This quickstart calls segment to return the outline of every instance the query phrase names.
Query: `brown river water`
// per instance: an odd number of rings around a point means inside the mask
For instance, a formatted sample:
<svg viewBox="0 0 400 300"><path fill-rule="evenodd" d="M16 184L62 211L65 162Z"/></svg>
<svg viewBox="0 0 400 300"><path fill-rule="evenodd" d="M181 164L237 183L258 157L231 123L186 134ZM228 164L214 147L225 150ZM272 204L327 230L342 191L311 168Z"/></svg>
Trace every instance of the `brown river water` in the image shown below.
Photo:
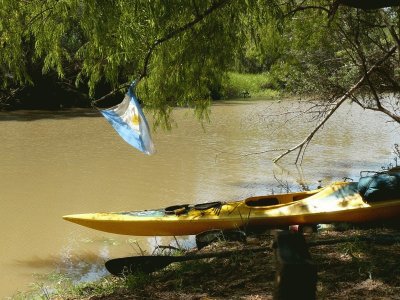
<svg viewBox="0 0 400 300"><path fill-rule="evenodd" d="M175 127L169 132L159 130L153 136L157 152L154 156L146 156L125 143L96 110L77 110L57 112L17 112L0 114L0 199L1 203L0 234L0 298L6 298L31 288L31 282L40 285L42 275L63 273L79 282L90 281L106 274L102 263L109 258L136 254L141 251L150 251L154 246L170 243L166 238L122 236L94 231L62 220L63 214L157 208L179 203L196 203L220 200L235 200L250 196L282 192L279 182L287 183L293 190L299 190L301 182L314 189L321 179L323 184L346 177L357 179L361 170L377 170L391 162L393 145L400 142L400 128L378 113L365 112L355 105L345 104L315 137L308 148L301 167L293 165L294 155L285 158L277 165L271 161L279 152L254 153L275 149L291 147L302 141L313 125L309 120L310 116L297 116L284 113L299 109L297 101L279 101L226 102L217 104L211 108L211 122L201 125L186 108L174 110ZM177 240L180 246L193 246L193 236Z"/></svg>

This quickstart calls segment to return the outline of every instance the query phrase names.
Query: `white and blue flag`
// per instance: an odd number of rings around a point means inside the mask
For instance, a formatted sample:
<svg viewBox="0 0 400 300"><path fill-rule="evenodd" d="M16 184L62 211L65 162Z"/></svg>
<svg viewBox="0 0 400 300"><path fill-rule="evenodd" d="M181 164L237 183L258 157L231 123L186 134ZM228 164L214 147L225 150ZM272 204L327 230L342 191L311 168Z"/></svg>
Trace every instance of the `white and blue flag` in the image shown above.
<svg viewBox="0 0 400 300"><path fill-rule="evenodd" d="M146 154L151 155L155 153L155 148L151 138L149 127L146 119L139 103L136 97L134 89L135 89L135 82L133 82L129 88L127 93L121 103L113 107L106 109L100 111L102 114L114 128L117 132L127 143L145 153Z"/></svg>

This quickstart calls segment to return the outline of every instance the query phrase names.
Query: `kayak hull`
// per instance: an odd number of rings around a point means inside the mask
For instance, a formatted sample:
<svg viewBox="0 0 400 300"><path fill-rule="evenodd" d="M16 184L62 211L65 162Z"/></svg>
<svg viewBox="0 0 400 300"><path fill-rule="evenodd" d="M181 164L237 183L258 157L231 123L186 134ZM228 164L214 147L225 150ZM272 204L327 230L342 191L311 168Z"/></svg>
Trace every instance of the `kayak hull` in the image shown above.
<svg viewBox="0 0 400 300"><path fill-rule="evenodd" d="M236 229L244 229L254 227L276 228L282 226L309 224L332 223L340 222L357 223L372 222L376 221L393 219L400 216L400 200L395 203L386 203L379 206L352 209L335 212L326 212L287 216L263 217L245 219L237 218L212 219L174 220L159 219L127 220L118 220L109 214L85 214L70 216L64 216L66 220L97 230L116 234L142 236L168 236L191 235L198 234L208 230L219 229L223 230Z"/></svg>
<svg viewBox="0 0 400 300"><path fill-rule="evenodd" d="M180 213L181 206L177 205L175 210L166 213L164 209L119 212L76 214L63 216L63 219L83 226L102 231L117 234L141 236L167 236L190 235L213 229L225 229L244 228L249 222L249 212L254 211L262 211L258 208L262 207L262 210L287 204L307 198L321 191L323 189L283 194L251 197L244 200L223 203L218 207L212 207L208 209L190 209L186 212Z"/></svg>
<svg viewBox="0 0 400 300"><path fill-rule="evenodd" d="M242 201L235 201L224 203L209 208L199 209L189 207L182 210L178 207L174 212L166 214L164 210L153 210L122 212L81 214L64 216L64 219L93 229L116 234L143 236L168 236L191 235L214 229L228 230L233 229L244 229L254 227L276 228L281 226L341 222L360 223L391 219L400 216L400 199L368 203L355 191L354 184L338 183L321 190L308 192L265 196L249 198ZM279 203L273 203L272 199Z"/></svg>

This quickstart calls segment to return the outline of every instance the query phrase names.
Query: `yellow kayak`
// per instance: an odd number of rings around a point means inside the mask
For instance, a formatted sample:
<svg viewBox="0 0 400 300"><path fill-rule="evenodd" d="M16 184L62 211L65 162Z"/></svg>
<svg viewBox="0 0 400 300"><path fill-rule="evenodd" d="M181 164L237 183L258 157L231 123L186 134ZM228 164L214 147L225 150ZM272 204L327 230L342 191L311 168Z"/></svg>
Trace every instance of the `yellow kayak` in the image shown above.
<svg viewBox="0 0 400 300"><path fill-rule="evenodd" d="M275 227L293 225L344 222L358 223L390 219L400 216L400 173L395 176L384 174L362 178L359 182L346 183L342 182L333 184L323 189L294 193L253 197L240 201L207 203L196 205L178 205L165 209L102 213L94 213L69 215L62 217L66 220L101 231L119 234L142 236L158 236L191 235L214 229L244 229L257 226L268 227Z"/></svg>
<svg viewBox="0 0 400 300"><path fill-rule="evenodd" d="M128 235L143 236L161 236L190 235L213 229L231 229L242 228L251 223L253 217L260 216L272 208L277 208L277 207L307 198L321 191L323 189L315 189L317 190L271 195L250 197L244 200L225 202L214 202L191 205L187 204L172 206L163 209L159 209L136 211L112 212L98 213L76 214L63 216L65 220L98 230L112 233Z"/></svg>

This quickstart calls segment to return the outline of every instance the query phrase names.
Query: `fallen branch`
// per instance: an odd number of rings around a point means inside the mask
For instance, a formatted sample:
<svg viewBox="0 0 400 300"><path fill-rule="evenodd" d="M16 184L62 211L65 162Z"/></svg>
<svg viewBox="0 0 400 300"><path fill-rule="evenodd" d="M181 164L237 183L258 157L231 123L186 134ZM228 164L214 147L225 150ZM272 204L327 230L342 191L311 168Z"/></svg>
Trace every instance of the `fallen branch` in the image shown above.
<svg viewBox="0 0 400 300"><path fill-rule="evenodd" d="M298 149L298 154L296 159L295 164L298 164L300 158L300 165L302 161L302 152L304 156L305 149L314 136L318 131L327 121L342 104L355 92L368 77L371 73L391 56L397 50L397 45L395 45L386 53L384 57L373 65L356 84L351 87L343 96L339 98L334 106L330 109L326 115L320 122L304 140L299 144L287 150L283 153L277 157L273 159L274 164L275 163L288 154Z"/></svg>

